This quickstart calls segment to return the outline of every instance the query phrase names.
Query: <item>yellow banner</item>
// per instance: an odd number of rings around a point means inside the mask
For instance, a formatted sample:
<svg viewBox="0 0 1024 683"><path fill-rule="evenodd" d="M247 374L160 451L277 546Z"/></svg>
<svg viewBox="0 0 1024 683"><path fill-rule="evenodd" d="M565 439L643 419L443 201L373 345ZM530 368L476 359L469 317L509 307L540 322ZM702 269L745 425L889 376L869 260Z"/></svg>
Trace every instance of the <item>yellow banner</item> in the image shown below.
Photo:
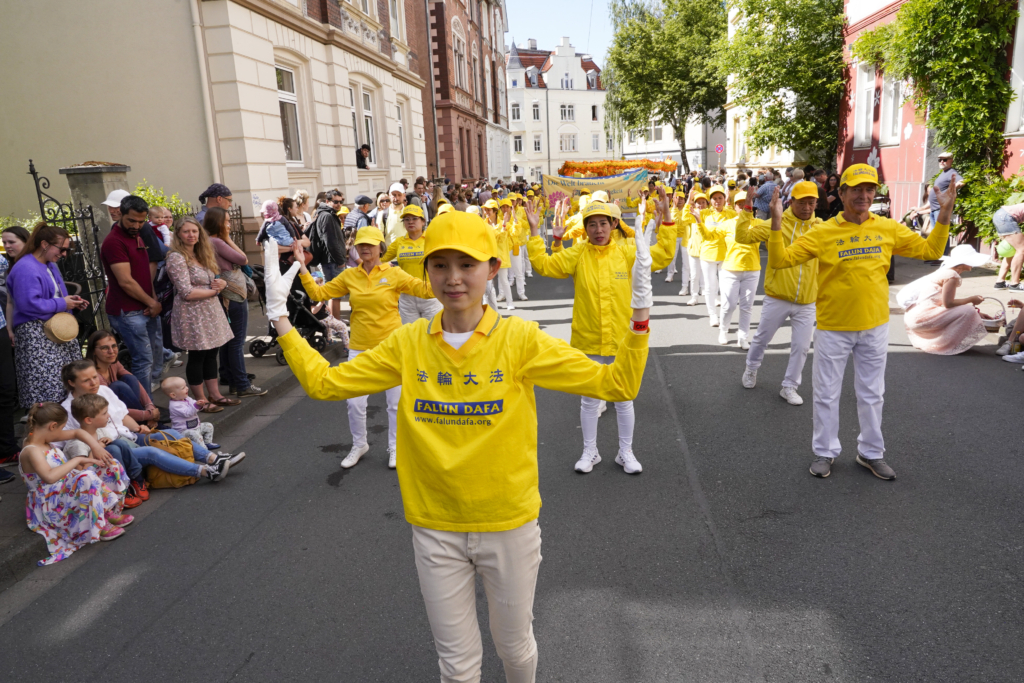
<svg viewBox="0 0 1024 683"><path fill-rule="evenodd" d="M592 193L599 190L603 190L609 195L609 201L627 198L627 192L631 192L634 197L647 185L648 177L648 170L640 169L617 175L591 178L576 178L554 175L543 175L543 190L551 205L567 196L571 198L579 195L581 189L587 189Z"/></svg>

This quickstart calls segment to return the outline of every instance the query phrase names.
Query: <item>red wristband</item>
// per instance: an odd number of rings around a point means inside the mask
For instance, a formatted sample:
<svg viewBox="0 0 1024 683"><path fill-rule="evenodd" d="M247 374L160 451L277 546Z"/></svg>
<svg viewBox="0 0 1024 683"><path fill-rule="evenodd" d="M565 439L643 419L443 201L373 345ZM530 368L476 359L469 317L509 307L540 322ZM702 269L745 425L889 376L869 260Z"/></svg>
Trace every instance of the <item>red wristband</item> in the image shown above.
<svg viewBox="0 0 1024 683"><path fill-rule="evenodd" d="M673 226L675 225L675 221L663 221L662 224L664 226Z"/></svg>
<svg viewBox="0 0 1024 683"><path fill-rule="evenodd" d="M649 330L649 320L641 321L635 321L631 320L631 327L632 331L637 333L646 332Z"/></svg>

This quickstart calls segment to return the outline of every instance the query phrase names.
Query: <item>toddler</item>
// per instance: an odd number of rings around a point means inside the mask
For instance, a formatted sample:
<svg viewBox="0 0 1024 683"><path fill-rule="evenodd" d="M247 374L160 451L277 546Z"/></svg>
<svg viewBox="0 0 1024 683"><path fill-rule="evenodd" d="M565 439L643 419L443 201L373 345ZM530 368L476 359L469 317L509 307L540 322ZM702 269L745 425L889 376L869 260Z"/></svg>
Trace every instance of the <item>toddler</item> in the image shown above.
<svg viewBox="0 0 1024 683"><path fill-rule="evenodd" d="M172 428L176 430L192 441L204 444L206 448L212 450L220 448L219 444L213 443L214 426L210 423L200 421L196 401L188 395L188 386L184 378L177 377L168 377L161 382L161 390L170 398L169 407Z"/></svg>
<svg viewBox="0 0 1024 683"><path fill-rule="evenodd" d="M345 322L331 315L328 308L328 315L321 321L328 327L327 336L328 343L334 342L335 337L340 339L346 348L348 348L349 340L349 329ZM310 311L315 315L326 306L326 302L316 302ZM322 286L324 283L324 277L316 277L315 280L317 284Z"/></svg>
<svg viewBox="0 0 1024 683"><path fill-rule="evenodd" d="M50 555L38 565L49 565L64 559L82 547L95 542L113 540L124 534L124 528L134 520L133 516L122 512L122 505L129 478L121 465L108 454L101 443L85 429L64 430L69 414L57 403L37 403L29 411L27 426L28 433L19 456L19 471L28 489L26 503L27 528L45 538ZM69 458L53 442L68 441L84 443L86 455Z"/></svg>

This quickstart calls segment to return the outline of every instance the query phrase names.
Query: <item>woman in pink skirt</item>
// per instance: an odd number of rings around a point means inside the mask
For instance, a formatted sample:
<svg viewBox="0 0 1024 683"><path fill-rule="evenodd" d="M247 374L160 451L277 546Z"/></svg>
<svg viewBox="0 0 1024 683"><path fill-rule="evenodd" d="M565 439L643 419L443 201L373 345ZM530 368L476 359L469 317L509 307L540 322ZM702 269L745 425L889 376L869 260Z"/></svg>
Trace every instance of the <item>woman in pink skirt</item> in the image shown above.
<svg viewBox="0 0 1024 683"><path fill-rule="evenodd" d="M963 298L955 298L956 289L961 285L961 274L988 262L989 258L976 252L970 245L960 245L952 250L950 255L943 257L943 266L933 273L907 285L906 289L912 290L915 295L913 303L908 303L904 319L909 338L914 347L926 352L941 355L955 355L970 349L987 335L980 313L975 307L985 299L979 295Z"/></svg>

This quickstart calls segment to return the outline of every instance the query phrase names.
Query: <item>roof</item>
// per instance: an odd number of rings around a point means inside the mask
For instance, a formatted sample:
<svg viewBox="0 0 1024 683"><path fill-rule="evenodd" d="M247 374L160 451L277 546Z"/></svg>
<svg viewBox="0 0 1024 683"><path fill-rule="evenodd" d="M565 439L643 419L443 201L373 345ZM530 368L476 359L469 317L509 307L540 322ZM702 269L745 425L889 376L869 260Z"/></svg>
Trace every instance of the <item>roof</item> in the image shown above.
<svg viewBox="0 0 1024 683"><path fill-rule="evenodd" d="M529 89L533 87L542 88L547 87L543 74L552 68L553 64L552 59L553 51L543 50L533 50L526 48L517 47L513 40L506 62L506 69L527 69L531 67L536 67L538 71L538 86L533 86L527 77L524 84ZM576 57L581 58L581 66L585 72L596 71L598 75L596 88L591 88L587 81L587 89L603 89L600 77L601 70L589 56L582 53L576 53Z"/></svg>

